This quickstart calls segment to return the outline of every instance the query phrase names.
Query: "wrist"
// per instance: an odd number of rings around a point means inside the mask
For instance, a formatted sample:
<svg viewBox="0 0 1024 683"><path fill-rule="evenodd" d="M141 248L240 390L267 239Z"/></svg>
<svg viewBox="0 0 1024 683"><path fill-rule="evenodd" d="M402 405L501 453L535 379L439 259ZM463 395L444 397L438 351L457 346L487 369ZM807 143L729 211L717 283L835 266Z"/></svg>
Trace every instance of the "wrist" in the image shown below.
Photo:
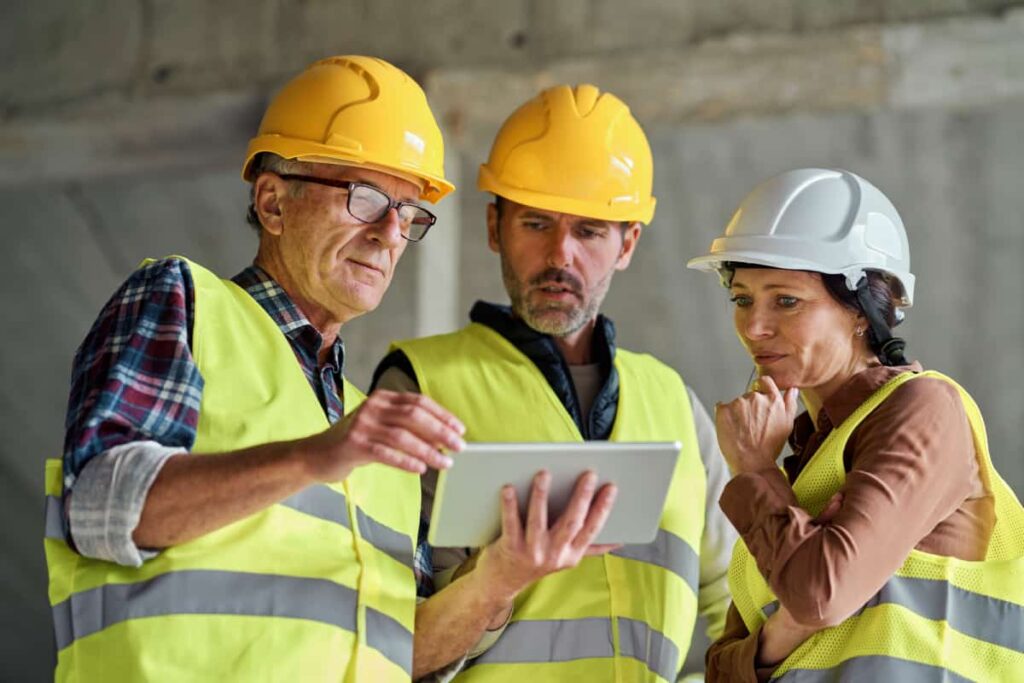
<svg viewBox="0 0 1024 683"><path fill-rule="evenodd" d="M471 579L485 596L489 608L498 611L510 608L519 592L525 587L504 572L501 565L492 548L488 546L482 550L473 569L465 578Z"/></svg>
<svg viewBox="0 0 1024 683"><path fill-rule="evenodd" d="M329 464L329 455L326 451L327 447L323 442L322 434L317 434L305 438L283 443L284 451L283 458L295 466L298 471L304 486L344 479L349 473L348 469L338 476L338 468L330 469Z"/></svg>
<svg viewBox="0 0 1024 683"><path fill-rule="evenodd" d="M502 609L497 610L491 620L486 627L488 631L497 631L504 628L508 623L511 617L513 610L513 603L510 603Z"/></svg>
<svg viewBox="0 0 1024 683"><path fill-rule="evenodd" d="M757 667L775 667L779 665L816 632L816 629L802 626L796 623L785 608L781 609L770 617L761 628L758 637L758 649L756 657Z"/></svg>
<svg viewBox="0 0 1024 683"><path fill-rule="evenodd" d="M786 655L779 656L777 639L775 637L775 624L769 619L761 628L758 634L758 644L755 659L755 666L759 668L764 667L772 667L778 665Z"/></svg>

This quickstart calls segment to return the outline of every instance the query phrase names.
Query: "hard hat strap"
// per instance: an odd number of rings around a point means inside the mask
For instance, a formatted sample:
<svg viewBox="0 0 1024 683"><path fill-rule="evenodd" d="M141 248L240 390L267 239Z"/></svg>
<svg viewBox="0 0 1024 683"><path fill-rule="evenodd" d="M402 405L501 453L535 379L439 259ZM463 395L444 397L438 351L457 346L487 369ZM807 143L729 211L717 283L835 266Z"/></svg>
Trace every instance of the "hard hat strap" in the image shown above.
<svg viewBox="0 0 1024 683"><path fill-rule="evenodd" d="M861 278L855 291L858 303L869 323L871 346L885 366L898 366L907 364L904 354L906 343L904 339L892 336L890 328L883 318L878 306L871 295L867 276Z"/></svg>

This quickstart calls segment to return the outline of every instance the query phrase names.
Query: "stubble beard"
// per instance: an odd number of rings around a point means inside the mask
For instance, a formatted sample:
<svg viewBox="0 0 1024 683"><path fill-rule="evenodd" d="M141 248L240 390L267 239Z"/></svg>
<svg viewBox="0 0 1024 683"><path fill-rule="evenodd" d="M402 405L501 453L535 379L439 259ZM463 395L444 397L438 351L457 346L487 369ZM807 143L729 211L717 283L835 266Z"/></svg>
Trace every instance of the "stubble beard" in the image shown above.
<svg viewBox="0 0 1024 683"><path fill-rule="evenodd" d="M565 337L577 332L596 317L609 287L613 271L609 271L589 292L584 291L582 284L573 276L564 274L565 281L571 283L578 303L560 304L556 303L537 305L532 304L529 296L530 284L522 282L502 255L501 263L504 286L510 299L513 312L535 331L555 337ZM536 280L551 279L552 269L532 278Z"/></svg>

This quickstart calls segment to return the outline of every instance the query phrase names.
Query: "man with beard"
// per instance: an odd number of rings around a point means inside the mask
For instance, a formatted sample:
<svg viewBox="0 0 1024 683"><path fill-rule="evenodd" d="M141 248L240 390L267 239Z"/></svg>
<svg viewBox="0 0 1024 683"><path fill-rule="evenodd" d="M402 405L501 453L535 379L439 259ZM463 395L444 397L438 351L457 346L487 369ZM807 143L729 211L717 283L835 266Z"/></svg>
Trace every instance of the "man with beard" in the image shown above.
<svg viewBox="0 0 1024 683"><path fill-rule="evenodd" d="M675 371L649 356L615 348L613 323L598 312L616 271L625 270L654 211L651 152L643 131L620 100L589 85L549 88L519 108L503 125L479 174L478 188L496 195L486 212L489 247L500 256L503 279L512 307L479 302L470 311L471 324L455 333L397 343L376 371L376 386L426 394L461 418L470 441L681 441L683 447L655 543L611 548L589 545L609 512L613 490L596 491L592 472L579 478L572 506L549 527L544 516L549 476L537 474L524 523L508 487L502 494L503 535L478 553L427 547L423 529L418 554L420 593L414 649L414 674L471 681L676 680L687 653L698 612L709 617L711 637L720 633L728 600L726 573L734 534L715 506L726 477L710 417ZM429 519L435 479L427 475L423 489L423 527Z"/></svg>

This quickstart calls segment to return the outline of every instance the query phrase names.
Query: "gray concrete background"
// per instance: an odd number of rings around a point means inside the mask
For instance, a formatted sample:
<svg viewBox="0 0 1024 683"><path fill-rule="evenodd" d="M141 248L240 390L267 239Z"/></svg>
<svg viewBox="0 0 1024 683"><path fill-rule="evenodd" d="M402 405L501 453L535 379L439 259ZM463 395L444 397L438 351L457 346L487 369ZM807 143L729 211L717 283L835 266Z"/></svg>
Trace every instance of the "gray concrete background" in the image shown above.
<svg viewBox="0 0 1024 683"><path fill-rule="evenodd" d="M229 276L253 256L256 239L243 221L247 192L237 168L268 97L283 80L317 57L342 53L375 53L404 67L423 83L448 136L448 166L461 190L439 207L444 219L422 248L409 250L382 308L344 328L350 376L363 387L390 339L453 328L475 298L503 299L496 257L487 250L483 225L485 197L474 190L476 171L502 118L542 86L562 82L592 82L625 98L649 133L655 157L658 211L629 270L617 276L604 311L617 321L622 346L654 353L680 370L708 404L738 394L751 369L732 333L726 296L712 278L684 269L685 259L703 252L747 190L766 176L795 166L835 164L869 177L901 208L910 236L918 299L903 330L913 356L956 377L975 395L986 417L995 462L1018 492L1024 491L1024 469L1015 430L1024 420L1023 401L1024 191L1024 11L995 0L876 1L838 0L658 0L628 4L603 0L472 2L468 0L329 2L316 0L5 2L0 16L0 228L4 237L0 289L4 318L0 366L0 506L2 551L0 681L46 680L53 661L42 549L42 459L59 454L71 357L102 304L141 257L183 253Z"/></svg>

